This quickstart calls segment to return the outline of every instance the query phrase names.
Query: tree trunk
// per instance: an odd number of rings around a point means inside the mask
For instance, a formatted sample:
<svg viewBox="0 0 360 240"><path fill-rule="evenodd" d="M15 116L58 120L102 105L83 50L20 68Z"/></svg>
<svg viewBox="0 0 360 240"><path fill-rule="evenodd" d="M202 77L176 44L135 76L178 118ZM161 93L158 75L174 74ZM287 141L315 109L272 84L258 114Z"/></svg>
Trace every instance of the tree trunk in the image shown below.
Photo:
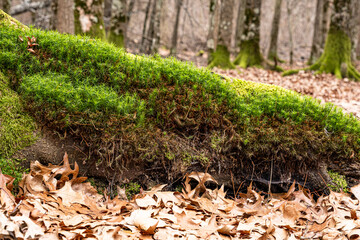
<svg viewBox="0 0 360 240"><path fill-rule="evenodd" d="M280 20L281 10L282 0L276 0L274 15L272 23L272 26L270 38L270 46L268 54L268 59L273 60L276 65L279 60L279 59L277 55L277 51L278 33Z"/></svg>
<svg viewBox="0 0 360 240"><path fill-rule="evenodd" d="M1 8L4 12L9 13L11 5L11 0L0 0L0 10Z"/></svg>
<svg viewBox="0 0 360 240"><path fill-rule="evenodd" d="M149 0L146 7L145 14L145 18L143 24L142 36L141 47L141 52L144 52L145 48L145 47L144 43L145 44L147 28L149 15L150 15L151 7L151 0ZM155 1L157 0L152 0Z"/></svg>
<svg viewBox="0 0 360 240"><path fill-rule="evenodd" d="M245 19L243 32L241 36L240 47L240 51L237 57L234 62L234 64L238 65L243 68L246 68L252 66L258 66L264 64L264 59L261 53L259 44L260 40L260 20L261 0L246 0L245 13Z"/></svg>
<svg viewBox="0 0 360 240"><path fill-rule="evenodd" d="M351 11L351 16L353 16L351 20L350 21L351 27L350 25L351 33L351 42L352 46L351 55L351 59L352 61L356 61L357 57L357 53L358 39L360 23L360 18L358 17L360 14L360 1L356 0L352 0Z"/></svg>
<svg viewBox="0 0 360 240"><path fill-rule="evenodd" d="M218 28L218 34L215 52L211 53L212 57L212 60L209 65L209 68L215 67L219 67L225 69L234 68L234 65L230 61L230 54L229 50L231 46L232 27L233 15L234 4L234 0L221 0L220 9L220 22Z"/></svg>
<svg viewBox="0 0 360 240"><path fill-rule="evenodd" d="M240 0L240 3L238 9L236 25L235 42L235 44L236 46L240 46L242 33L243 33L243 29L245 18L245 12L246 0Z"/></svg>
<svg viewBox="0 0 360 240"><path fill-rule="evenodd" d="M333 74L338 78L349 77L355 79L356 81L360 81L360 73L355 68L352 63L351 58L352 45L351 42L352 24L353 18L358 16L352 16L351 5L351 0L334 0L333 7L334 10L331 15L330 27L325 44L324 50L321 56L315 64L305 69L306 70L310 70L317 71L317 73L329 73ZM282 75L284 76L296 73L300 70L289 70Z"/></svg>
<svg viewBox="0 0 360 240"><path fill-rule="evenodd" d="M75 34L85 34L91 37L97 38L105 40L106 38L104 23L104 10L103 6L104 0L91 0L93 1L85 0L76 0L75 3L74 18L75 16Z"/></svg>
<svg viewBox="0 0 360 240"><path fill-rule="evenodd" d="M155 0L152 2L150 20L148 28L146 32L146 36L144 39L143 48L143 52L148 54L153 53L151 54L158 52L158 50L160 42L160 22L162 6L162 0Z"/></svg>
<svg viewBox="0 0 360 240"><path fill-rule="evenodd" d="M129 16L127 6L127 1L125 0L111 0L111 9L109 14L107 9L107 18L111 17L110 18L109 24L107 28L107 38L109 42L111 42L120 47L125 47L127 26L129 21Z"/></svg>
<svg viewBox="0 0 360 240"><path fill-rule="evenodd" d="M61 33L75 34L74 21L74 4L73 0L58 0L57 3L56 29Z"/></svg>
<svg viewBox="0 0 360 240"><path fill-rule="evenodd" d="M215 48L217 41L217 37L219 21L219 17L220 1L222 0L210 0L209 5L209 30L207 38L207 44L208 58L208 62L209 64L212 60L212 55L215 50Z"/></svg>
<svg viewBox="0 0 360 240"><path fill-rule="evenodd" d="M315 64L310 67L311 70L318 70L318 72L322 72L335 74L335 76L339 78L346 77L351 77L357 80L360 80L360 75L353 66L351 60L351 52L352 48L351 41L351 28L352 24L351 22L353 17L355 17L351 15L351 0L334 0L334 10L331 16L331 20L330 27L326 41L324 51L320 58Z"/></svg>
<svg viewBox="0 0 360 240"><path fill-rule="evenodd" d="M330 4L329 0L317 0L316 14L314 26L313 40L312 45L311 52L309 60L309 64L313 64L321 55L324 47L326 36L326 35L328 31L329 20Z"/></svg>
<svg viewBox="0 0 360 240"><path fill-rule="evenodd" d="M171 47L170 52L171 55L175 56L176 54L177 48L178 32L179 22L180 14L182 6L182 1L184 0L177 0L176 3L176 17L173 31Z"/></svg>

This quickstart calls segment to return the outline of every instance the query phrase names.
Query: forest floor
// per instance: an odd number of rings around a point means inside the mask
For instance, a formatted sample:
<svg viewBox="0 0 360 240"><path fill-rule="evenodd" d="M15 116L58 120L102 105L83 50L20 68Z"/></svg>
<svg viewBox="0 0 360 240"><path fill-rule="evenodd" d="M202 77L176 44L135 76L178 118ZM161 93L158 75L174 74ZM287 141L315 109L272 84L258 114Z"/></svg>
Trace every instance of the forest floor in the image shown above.
<svg viewBox="0 0 360 240"><path fill-rule="evenodd" d="M331 192L328 196L322 196L315 200L309 191L293 184L287 193L266 195L254 191L250 185L247 192L236 194L237 198L227 198L223 187L212 189L207 187L206 182L217 183L215 179L207 173L195 172L186 175L182 192L161 191L165 185L154 186L150 191L141 191L130 200L127 200L124 190L118 188L119 195L112 200L107 194L101 195L82 177L78 177L78 166L71 168L66 154L62 166L52 165L47 167L35 161L31 166L30 171L19 184L21 190L16 198L11 192L13 177L0 174L0 236L9 239L160 239L269 239L358 239L360 235L359 223L360 207L360 184L349 189L352 194Z"/></svg>

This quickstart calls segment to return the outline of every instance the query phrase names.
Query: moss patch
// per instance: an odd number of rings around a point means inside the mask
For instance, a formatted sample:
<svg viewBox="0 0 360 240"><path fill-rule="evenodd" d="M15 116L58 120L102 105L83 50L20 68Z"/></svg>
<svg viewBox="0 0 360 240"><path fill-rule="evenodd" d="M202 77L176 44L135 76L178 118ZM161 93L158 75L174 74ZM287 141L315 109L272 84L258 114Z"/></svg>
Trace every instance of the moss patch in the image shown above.
<svg viewBox="0 0 360 240"><path fill-rule="evenodd" d="M254 39L247 41L242 41L240 47L240 51L234 62L235 65L239 65L240 67L245 68L253 66L262 66L262 65L264 61L263 57L260 51L259 42Z"/></svg>
<svg viewBox="0 0 360 240"><path fill-rule="evenodd" d="M35 141L35 137L33 133L35 129L35 124L33 119L29 115L25 113L23 108L22 103L17 93L10 89L7 78L0 72L0 144L0 155L8 158L17 151L31 144Z"/></svg>
<svg viewBox="0 0 360 240"><path fill-rule="evenodd" d="M220 45L219 44L216 48L216 51L212 53L211 54L210 62L208 66L209 68L218 67L224 69L233 69L236 67L231 63L230 58L230 54L226 46Z"/></svg>

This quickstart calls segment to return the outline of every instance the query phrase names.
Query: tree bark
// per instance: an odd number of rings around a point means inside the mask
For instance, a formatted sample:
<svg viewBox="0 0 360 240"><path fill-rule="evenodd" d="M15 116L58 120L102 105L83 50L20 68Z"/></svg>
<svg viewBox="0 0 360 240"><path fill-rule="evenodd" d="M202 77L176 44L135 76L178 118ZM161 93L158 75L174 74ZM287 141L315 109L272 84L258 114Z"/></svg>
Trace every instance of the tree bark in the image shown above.
<svg viewBox="0 0 360 240"><path fill-rule="evenodd" d="M260 30L261 0L246 0L245 13L245 19L244 23L243 31L241 35L240 47L240 51L237 57L234 62L234 64L238 65L243 68L246 68L252 66L258 66L264 64L264 59L261 53L259 44L260 40Z"/></svg>
<svg viewBox="0 0 360 240"><path fill-rule="evenodd" d="M180 14L182 6L182 1L184 0L177 0L176 3L176 17L173 32L171 45L170 54L174 56L176 55L177 48L178 32L179 24Z"/></svg>
<svg viewBox="0 0 360 240"><path fill-rule="evenodd" d="M111 17L107 27L107 38L109 42L111 42L120 47L125 47L126 39L126 33L130 15L128 13L127 1L125 0L110 0L112 1L106 0L109 2L108 5L111 1L110 9L110 13L108 13L109 9L106 9L107 18Z"/></svg>
<svg viewBox="0 0 360 240"><path fill-rule="evenodd" d="M75 34L74 19L74 4L73 0L58 0L57 3L56 29L61 33Z"/></svg>
<svg viewBox="0 0 360 240"><path fill-rule="evenodd" d="M15 16L28 11L33 10L31 11L41 9L50 6L52 2L51 0L47 0L45 1L31 2L25 1L21 4L19 4L10 8L10 14L11 16ZM7 0L2 0L2 1L6 2L10 2Z"/></svg>
<svg viewBox="0 0 360 240"><path fill-rule="evenodd" d="M0 10L1 8L4 12L9 13L11 5L11 0L0 0Z"/></svg>
<svg viewBox="0 0 360 240"><path fill-rule="evenodd" d="M274 17L273 17L271 33L270 38L270 46L268 54L268 59L272 60L276 63L275 64L279 61L279 59L277 55L277 50L278 34L280 19L281 14L281 10L282 0L276 0L275 6Z"/></svg>
<svg viewBox="0 0 360 240"><path fill-rule="evenodd" d="M219 5L220 9L220 20L218 26L218 32L215 51L212 54L211 61L208 67L210 68L215 67L219 67L225 69L234 68L234 65L230 61L230 54L229 50L231 47L232 25L233 18L234 0L221 0L221 4Z"/></svg>
<svg viewBox="0 0 360 240"><path fill-rule="evenodd" d="M208 62L209 64L212 60L212 55L215 50L215 47L217 43L217 36L218 32L219 18L220 0L210 0L209 5L209 30L207 38L207 44L208 58Z"/></svg>
<svg viewBox="0 0 360 240"><path fill-rule="evenodd" d="M329 0L317 0L316 14L314 26L313 40L312 45L311 52L309 60L309 64L313 64L321 55L325 44L326 35L328 31L330 18L329 17L330 8L330 4Z"/></svg>
<svg viewBox="0 0 360 240"><path fill-rule="evenodd" d="M360 74L353 65L351 60L352 42L351 44L352 24L353 18L351 8L351 0L334 0L333 7L334 10L331 15L330 28L327 37L323 53L317 62L304 70L312 70L314 71L334 74L337 78L350 77L360 82ZM290 75L298 72L300 70L291 70L284 73L283 75Z"/></svg>
<svg viewBox="0 0 360 240"><path fill-rule="evenodd" d="M357 59L357 53L358 39L360 24L360 18L358 17L360 14L360 1L356 0L352 0L351 5L351 15L352 17L350 21L351 37L351 42L352 46L351 53L351 57L352 61L356 61Z"/></svg>
<svg viewBox="0 0 360 240"><path fill-rule="evenodd" d="M84 34L93 37L105 40L106 38L104 22L104 10L103 6L104 0L91 0L93 1L85 0L75 0L75 8L74 12L75 20L75 34Z"/></svg>
<svg viewBox="0 0 360 240"><path fill-rule="evenodd" d="M150 21L149 24L148 28L146 32L146 37L144 38L144 42L142 48L144 53L151 54L158 52L158 50L160 42L160 22L162 6L162 0L154 0L152 3L151 9L151 13L149 21Z"/></svg>

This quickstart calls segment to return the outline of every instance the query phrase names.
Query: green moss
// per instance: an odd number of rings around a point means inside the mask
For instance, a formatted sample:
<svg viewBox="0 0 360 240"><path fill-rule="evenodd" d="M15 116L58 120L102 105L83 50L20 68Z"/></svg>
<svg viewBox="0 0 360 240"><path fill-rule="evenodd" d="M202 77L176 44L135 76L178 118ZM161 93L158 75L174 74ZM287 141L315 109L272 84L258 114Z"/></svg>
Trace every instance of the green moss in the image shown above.
<svg viewBox="0 0 360 240"><path fill-rule="evenodd" d="M118 47L123 48L125 46L124 39L124 35L121 33L117 34L113 31L109 31L107 38L108 42L110 42L114 44Z"/></svg>
<svg viewBox="0 0 360 240"><path fill-rule="evenodd" d="M357 81L360 81L360 74L355 68L352 64L351 59L351 41L345 32L337 28L338 27L331 26L327 37L323 53L319 59L314 64L307 68L302 70L309 70L316 71L316 73L329 73L333 74L338 78L348 77L352 78ZM298 70L289 70L284 73L283 76L294 74L298 72Z"/></svg>
<svg viewBox="0 0 360 240"><path fill-rule="evenodd" d="M15 189L18 185L18 184L22 178L23 173L27 173L29 169L25 169L21 164L22 160L10 158L5 158L0 155L0 168L2 173L8 175L9 175L15 178L14 183L14 185Z"/></svg>
<svg viewBox="0 0 360 240"><path fill-rule="evenodd" d="M263 62L263 57L260 51L259 42L254 39L247 41L242 41L240 47L240 51L234 62L235 65L239 65L240 67L245 68L253 66L262 66Z"/></svg>
<svg viewBox="0 0 360 240"><path fill-rule="evenodd" d="M215 52L211 53L210 64L209 62L208 68L218 67L224 69L233 69L235 68L233 64L230 61L230 54L226 46L220 45L218 45Z"/></svg>
<svg viewBox="0 0 360 240"><path fill-rule="evenodd" d="M35 124L33 119L29 115L25 113L23 108L22 103L17 93L10 89L8 83L8 79L0 72L0 155L1 155L7 158L9 157L17 151L31 144L35 141L36 137L34 136Z"/></svg>
<svg viewBox="0 0 360 240"><path fill-rule="evenodd" d="M329 188L333 191L340 192L348 192L348 186L346 181L345 176L342 175L336 172L330 170L328 173L332 181L332 183L327 185L330 187Z"/></svg>
<svg viewBox="0 0 360 240"><path fill-rule="evenodd" d="M4 11L0 9L0 23L8 25L10 25L20 28L24 29L28 29L28 27L24 25L4 12Z"/></svg>
<svg viewBox="0 0 360 240"><path fill-rule="evenodd" d="M296 74L303 69L292 69L290 70L284 71L282 74L282 76L288 76Z"/></svg>

